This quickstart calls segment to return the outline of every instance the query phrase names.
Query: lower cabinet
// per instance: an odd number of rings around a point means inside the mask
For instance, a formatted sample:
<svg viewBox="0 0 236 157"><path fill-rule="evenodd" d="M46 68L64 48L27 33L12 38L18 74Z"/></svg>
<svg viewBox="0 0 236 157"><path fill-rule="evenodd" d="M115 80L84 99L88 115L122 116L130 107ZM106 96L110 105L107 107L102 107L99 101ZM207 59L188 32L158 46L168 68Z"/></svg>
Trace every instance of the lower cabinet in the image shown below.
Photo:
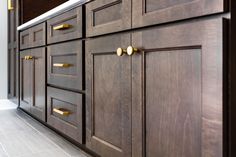
<svg viewBox="0 0 236 157"><path fill-rule="evenodd" d="M83 125L83 95L81 94L76 93L63 90L49 87L46 89L48 90L47 101L47 123L56 129L73 139L80 143L83 143L84 141L82 137L83 137L82 131Z"/></svg>
<svg viewBox="0 0 236 157"><path fill-rule="evenodd" d="M46 113L45 115L46 99L46 92L45 67L46 64L45 59L45 48L35 48L37 49L25 50L20 52L20 107L26 111L30 113L39 119L43 121L45 121Z"/></svg>
<svg viewBox="0 0 236 157"><path fill-rule="evenodd" d="M86 146L102 157L177 157L198 157L202 156L223 157L223 112L223 94L224 90L223 83L224 77L223 66L225 61L223 49L224 33L227 33L224 27L224 21L220 18L201 21L172 25L164 27L150 28L132 33L112 35L91 39L86 42L86 81L87 85L86 106ZM134 46L126 49L129 45ZM118 51L119 57L116 53L118 47Z"/></svg>

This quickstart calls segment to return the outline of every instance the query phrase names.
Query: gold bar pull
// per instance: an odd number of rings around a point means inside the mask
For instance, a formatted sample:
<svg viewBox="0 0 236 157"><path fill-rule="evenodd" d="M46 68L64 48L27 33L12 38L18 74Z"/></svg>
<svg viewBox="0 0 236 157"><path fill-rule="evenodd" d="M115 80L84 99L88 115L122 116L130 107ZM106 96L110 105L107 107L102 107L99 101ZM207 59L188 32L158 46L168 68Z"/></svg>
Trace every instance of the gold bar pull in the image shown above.
<svg viewBox="0 0 236 157"><path fill-rule="evenodd" d="M65 68L69 68L67 67L73 66L71 64L63 63L55 63L54 62L53 67Z"/></svg>
<svg viewBox="0 0 236 157"><path fill-rule="evenodd" d="M71 113L67 110L62 108L56 109L58 108L54 108L53 111L54 112L63 116L67 116Z"/></svg>
<svg viewBox="0 0 236 157"><path fill-rule="evenodd" d="M12 0L8 0L8 10L13 10L14 9L13 5L13 1Z"/></svg>
<svg viewBox="0 0 236 157"><path fill-rule="evenodd" d="M53 27L53 30L62 30L71 28L71 25L67 24L63 24L58 26Z"/></svg>
<svg viewBox="0 0 236 157"><path fill-rule="evenodd" d="M35 57L31 56L25 56L24 59L27 60L31 60Z"/></svg>

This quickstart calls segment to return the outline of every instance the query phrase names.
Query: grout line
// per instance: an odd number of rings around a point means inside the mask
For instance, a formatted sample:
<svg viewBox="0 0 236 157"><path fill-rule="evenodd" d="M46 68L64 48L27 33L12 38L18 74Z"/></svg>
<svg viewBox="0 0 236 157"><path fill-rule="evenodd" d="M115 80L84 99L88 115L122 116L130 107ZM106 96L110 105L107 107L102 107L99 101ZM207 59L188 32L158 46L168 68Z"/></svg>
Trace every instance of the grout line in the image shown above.
<svg viewBox="0 0 236 157"><path fill-rule="evenodd" d="M2 143L0 143L0 147L1 145L3 152L7 155L5 156L10 157L8 153Z"/></svg>
<svg viewBox="0 0 236 157"><path fill-rule="evenodd" d="M51 143L58 148L64 152L68 157L73 157L71 155L64 150L58 145L55 143L50 139L42 133L35 128L29 123L24 119L21 117L16 113L17 117L20 119L26 124L38 133L42 136L49 142Z"/></svg>

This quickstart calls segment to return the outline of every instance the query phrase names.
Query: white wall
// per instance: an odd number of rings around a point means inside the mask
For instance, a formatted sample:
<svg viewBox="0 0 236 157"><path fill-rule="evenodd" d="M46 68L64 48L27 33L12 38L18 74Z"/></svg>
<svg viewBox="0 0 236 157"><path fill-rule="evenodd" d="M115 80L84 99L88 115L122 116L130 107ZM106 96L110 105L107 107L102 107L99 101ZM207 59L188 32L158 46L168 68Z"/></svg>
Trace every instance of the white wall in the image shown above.
<svg viewBox="0 0 236 157"><path fill-rule="evenodd" d="M7 0L0 0L0 99L6 99L7 97L7 75L7 50L7 29Z"/></svg>

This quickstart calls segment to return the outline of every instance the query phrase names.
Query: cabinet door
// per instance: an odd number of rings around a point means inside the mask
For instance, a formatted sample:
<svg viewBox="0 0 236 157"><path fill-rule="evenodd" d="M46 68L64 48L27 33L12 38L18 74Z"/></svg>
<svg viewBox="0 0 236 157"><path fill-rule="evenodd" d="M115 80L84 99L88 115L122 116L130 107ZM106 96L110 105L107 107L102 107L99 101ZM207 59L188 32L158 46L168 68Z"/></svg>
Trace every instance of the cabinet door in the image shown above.
<svg viewBox="0 0 236 157"><path fill-rule="evenodd" d="M20 51L20 107L25 110L29 112L30 112L30 107L32 103L32 70L32 66L31 62L27 61L25 57L30 55L30 50Z"/></svg>
<svg viewBox="0 0 236 157"><path fill-rule="evenodd" d="M226 10L228 1L226 0L132 0L132 8L133 6L132 13L133 14L132 25L134 27L138 27L145 26L162 23L173 21L190 18L210 14L222 12Z"/></svg>
<svg viewBox="0 0 236 157"><path fill-rule="evenodd" d="M45 48L39 48L37 49L36 49L21 51L20 58L20 77L21 81L20 88L20 107L38 118L38 119L45 120L45 111L46 101L45 92L46 94L45 85Z"/></svg>
<svg viewBox="0 0 236 157"><path fill-rule="evenodd" d="M131 157L131 58L126 55L119 57L115 54L118 47L126 48L130 43L130 34L118 34L114 35L90 40L86 42L86 81L87 85L86 106L87 113L86 114L86 146L98 154L103 157Z"/></svg>
<svg viewBox="0 0 236 157"><path fill-rule="evenodd" d="M142 49L140 53L133 56L132 61L133 65L132 72L133 79L132 92L132 105L133 143L133 157L205 157L209 156L214 157L223 157L223 137L222 133L223 127L223 70L223 20L220 18L206 21L187 23L180 25L150 29L132 34L133 45Z"/></svg>
<svg viewBox="0 0 236 157"><path fill-rule="evenodd" d="M86 35L89 36L94 36L108 33L115 32L131 28L131 0L105 0L101 1L93 1L86 5Z"/></svg>
<svg viewBox="0 0 236 157"><path fill-rule="evenodd" d="M34 59L30 60L32 69L32 73L31 77L32 81L32 96L31 113L38 118L45 121L45 117L46 97L46 89L45 70L46 63L45 60L45 48L39 48L35 49L32 49L31 51L31 55L33 58Z"/></svg>

